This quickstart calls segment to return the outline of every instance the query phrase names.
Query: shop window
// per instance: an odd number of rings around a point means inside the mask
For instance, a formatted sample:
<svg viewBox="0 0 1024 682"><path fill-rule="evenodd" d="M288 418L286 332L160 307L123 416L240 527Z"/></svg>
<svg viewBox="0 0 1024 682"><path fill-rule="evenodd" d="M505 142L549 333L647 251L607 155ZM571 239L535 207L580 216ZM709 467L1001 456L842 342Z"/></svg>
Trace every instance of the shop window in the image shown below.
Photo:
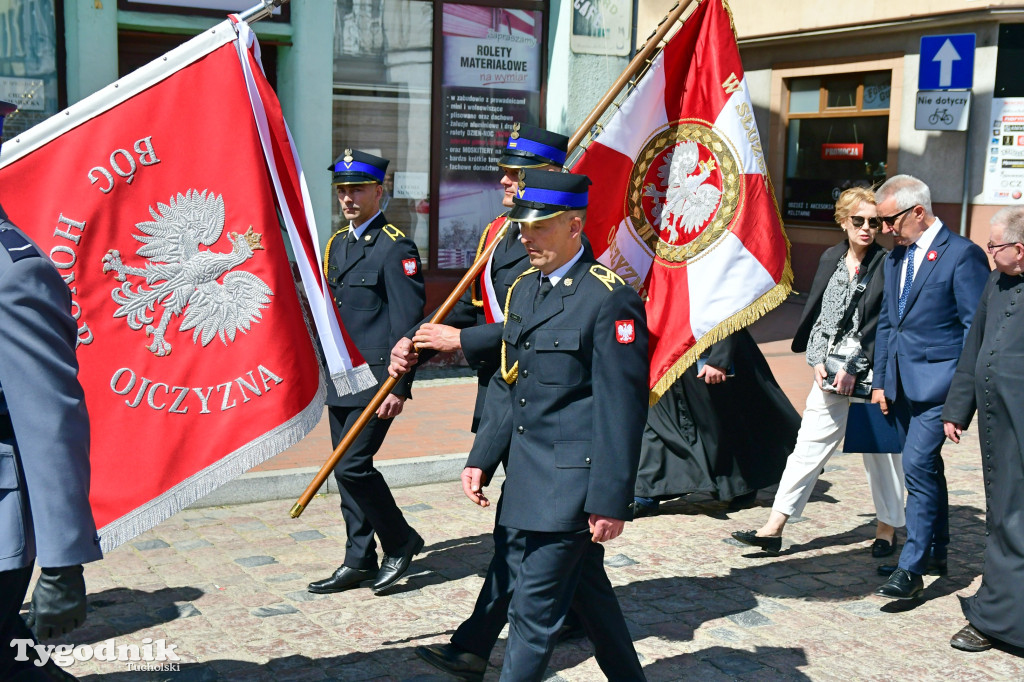
<svg viewBox="0 0 1024 682"><path fill-rule="evenodd" d="M3 132L5 137L12 137L57 113L61 105L61 97L58 74L58 28L56 20L54 0L27 0L16 2L0 0L0 98L18 105L18 111L6 120Z"/></svg>
<svg viewBox="0 0 1024 682"><path fill-rule="evenodd" d="M891 71L788 79L789 103L787 118L783 213L785 219L827 222L833 222L834 201L844 189L854 186L871 186L885 180L887 167Z"/></svg>
<svg viewBox="0 0 1024 682"><path fill-rule="evenodd" d="M427 261L430 243L429 216L429 176L430 166L433 3L421 0L341 0L336 4L334 63L333 154L338 156L347 148L355 148L390 159L382 207L389 221L416 242L423 261ZM334 200L332 218L335 230L343 224L338 203Z"/></svg>

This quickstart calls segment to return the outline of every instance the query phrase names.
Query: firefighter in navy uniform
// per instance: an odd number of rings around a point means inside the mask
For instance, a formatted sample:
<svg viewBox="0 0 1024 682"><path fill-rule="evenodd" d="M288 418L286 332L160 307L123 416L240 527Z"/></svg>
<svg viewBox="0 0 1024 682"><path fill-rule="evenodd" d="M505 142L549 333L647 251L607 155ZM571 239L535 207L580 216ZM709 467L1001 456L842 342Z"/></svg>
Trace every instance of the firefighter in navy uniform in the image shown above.
<svg viewBox="0 0 1024 682"><path fill-rule="evenodd" d="M23 643L28 659L18 661L19 650L12 641L62 636L84 622L86 615L86 593L82 564L103 558L88 498L90 484L89 423L75 355L77 324L71 315L71 297L67 286L47 256L0 211L0 529L0 669L1 680L74 680L51 661L40 667L34 649ZM19 615L36 562L42 567L26 620ZM0 101L0 123L16 106Z"/></svg>
<svg viewBox="0 0 1024 682"><path fill-rule="evenodd" d="M387 221L379 209L388 160L349 148L330 168L343 214L351 223L334 233L328 241L324 255L324 271L345 328L380 384L386 377L389 351L401 336L422 317L426 290L415 243ZM373 456L379 449L394 418L401 412L405 400L410 397L412 373L399 382L335 468L348 539L344 562L330 577L309 584L309 592L330 593L357 587L370 580L375 594L384 591L406 572L414 555L421 551L425 541L405 520L381 474L373 467ZM335 449L377 391L377 386L352 395L338 396L331 388L327 402L332 439ZM378 569L375 535L379 538L384 555Z"/></svg>
<svg viewBox="0 0 1024 682"><path fill-rule="evenodd" d="M497 318L484 311L494 305L500 313L509 286L529 265L526 252L519 240L518 225L508 220L507 210L485 227L480 237L476 257L495 239L499 240L490 265L488 282L483 271L457 302L442 324L418 324L392 350L392 376L398 376L417 362L424 363L437 352L452 352L461 349L469 365L478 373L478 389L471 430L476 432L484 404L486 388L498 365L497 349L500 337L500 327L488 327L487 323ZM497 164L502 174L500 182L503 192L502 205L511 209L522 169L561 170L566 157L568 140L566 136L526 124L516 123ZM418 356L412 345L414 341L422 352Z"/></svg>
<svg viewBox="0 0 1024 682"><path fill-rule="evenodd" d="M596 262L582 244L589 179L580 175L526 171L509 218L521 223L521 238L532 265L508 290L500 349L500 370L489 385L484 414L463 477L465 494L478 504L488 504L482 489L497 462L508 451L508 464L497 523L516 539L508 545L522 549L506 557L514 581L508 613L510 630L501 679L541 680L570 604L578 614L604 674L613 681L645 679L619 606L604 569L602 543L618 536L631 516L627 502L635 480L648 402L648 338L644 306L636 292L612 272ZM424 656L438 667L456 673L471 672L477 680L485 672L478 667L466 668L466 656L441 661Z"/></svg>

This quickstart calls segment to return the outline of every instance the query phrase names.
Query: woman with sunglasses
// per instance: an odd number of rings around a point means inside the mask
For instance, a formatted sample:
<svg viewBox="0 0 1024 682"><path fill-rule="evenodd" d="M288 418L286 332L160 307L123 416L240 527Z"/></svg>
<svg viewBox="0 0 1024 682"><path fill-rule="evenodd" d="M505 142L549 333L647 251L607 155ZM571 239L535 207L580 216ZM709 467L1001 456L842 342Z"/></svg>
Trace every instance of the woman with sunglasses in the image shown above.
<svg viewBox="0 0 1024 682"><path fill-rule="evenodd" d="M857 373L869 368L873 360L875 332L879 317L884 281L882 265L887 251L874 242L881 225L873 192L868 188L855 187L844 191L836 202L834 218L844 231L846 239L825 251L821 259L791 347L794 352L806 352L807 361L814 371L814 380L806 405L794 450L788 459L769 518L759 530L735 531L732 535L736 540L776 555L781 549L783 530L789 518L802 513L823 466L837 449L845 433L849 407ZM871 556L884 557L893 554L897 546L895 528L905 525L903 472L901 454L865 453L863 457L878 521ZM832 381L826 380L825 360L830 348L851 347L855 348ZM847 312L853 296L859 296L850 316ZM855 293L862 283L862 294Z"/></svg>

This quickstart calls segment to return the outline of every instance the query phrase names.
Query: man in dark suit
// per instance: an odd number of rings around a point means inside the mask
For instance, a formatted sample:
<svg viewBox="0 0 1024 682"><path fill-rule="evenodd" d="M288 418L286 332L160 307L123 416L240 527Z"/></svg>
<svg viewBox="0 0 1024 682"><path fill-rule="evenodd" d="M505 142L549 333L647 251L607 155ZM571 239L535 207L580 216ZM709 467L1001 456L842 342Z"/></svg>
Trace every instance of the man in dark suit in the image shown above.
<svg viewBox="0 0 1024 682"><path fill-rule="evenodd" d="M425 287L416 244L388 222L379 209L387 160L350 148L330 167L343 214L351 222L331 236L324 253L324 271L344 325L379 382L386 377L388 351L407 330L421 318L425 299ZM424 539L407 524L380 472L373 467L373 456L379 449L394 418L401 412L404 402L410 395L412 376L410 372L388 396L335 468L348 539L344 562L330 577L309 584L311 593L332 593L356 587L371 579L374 593L383 592L406 572L414 555L422 550ZM330 386L328 401L332 441L335 449L377 391L376 386L358 393L339 397ZM380 538L384 556L378 570L375 534Z"/></svg>
<svg viewBox="0 0 1024 682"><path fill-rule="evenodd" d="M990 268L981 247L947 229L932 212L929 188L921 180L904 174L888 179L876 192L878 213L882 217L884 233L892 233L896 245L886 259L882 307L876 333L872 398L886 414L893 412L903 447L903 464L908 495L906 510L907 539L896 567L879 567L880 574L892 571L887 582L878 588L876 595L897 599L917 599L923 590L922 574L933 570L944 575L949 538L947 489L941 452L944 438L941 410Z"/></svg>
<svg viewBox="0 0 1024 682"><path fill-rule="evenodd" d="M541 680L559 631L583 575L588 598L579 615L603 671L612 680L644 680L623 616L603 567L603 543L620 535L630 515L628 505L634 485L648 397L647 333L645 311L636 292L585 252L581 242L589 181L585 176L526 171L509 218L521 224L521 239L533 267L516 279L507 298L501 348L501 367L489 386L486 409L462 479L466 494L479 505L488 503L481 488L506 450L509 459L498 524L522 536L522 555L516 558L509 615L510 633L501 677L516 680Z"/></svg>
<svg viewBox="0 0 1024 682"><path fill-rule="evenodd" d="M43 666L32 647L36 639L62 636L84 622L86 615L86 593L82 564L103 558L88 498L90 484L89 423L76 358L77 324L71 315L71 297L67 286L47 256L0 212L0 476L0 616L0 679L51 680L72 679L50 660ZM36 562L42 567L28 616L28 628L19 614ZM0 101L0 123L16 106ZM29 654L19 661L19 649ZM24 640L18 648L14 640Z"/></svg>

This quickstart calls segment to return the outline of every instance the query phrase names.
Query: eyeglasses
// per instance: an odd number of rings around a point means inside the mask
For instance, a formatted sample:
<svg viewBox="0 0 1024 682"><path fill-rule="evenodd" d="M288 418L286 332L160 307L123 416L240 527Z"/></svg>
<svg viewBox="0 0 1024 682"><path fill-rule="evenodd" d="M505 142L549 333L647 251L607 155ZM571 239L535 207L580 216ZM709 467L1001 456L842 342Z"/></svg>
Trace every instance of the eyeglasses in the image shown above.
<svg viewBox="0 0 1024 682"><path fill-rule="evenodd" d="M890 226L893 226L898 218L904 214L914 209L916 205L907 208L891 216L884 216L880 218L881 221Z"/></svg>
<svg viewBox="0 0 1024 682"><path fill-rule="evenodd" d="M869 229L874 230L878 230L881 226L881 219L877 217L866 218L862 216L848 216L854 228L860 229L864 226L866 221Z"/></svg>
<svg viewBox="0 0 1024 682"><path fill-rule="evenodd" d="M1005 247L1015 245L1021 242L1012 242L1000 244L994 244L991 242L986 243L986 249L988 253L993 255L1000 250Z"/></svg>

